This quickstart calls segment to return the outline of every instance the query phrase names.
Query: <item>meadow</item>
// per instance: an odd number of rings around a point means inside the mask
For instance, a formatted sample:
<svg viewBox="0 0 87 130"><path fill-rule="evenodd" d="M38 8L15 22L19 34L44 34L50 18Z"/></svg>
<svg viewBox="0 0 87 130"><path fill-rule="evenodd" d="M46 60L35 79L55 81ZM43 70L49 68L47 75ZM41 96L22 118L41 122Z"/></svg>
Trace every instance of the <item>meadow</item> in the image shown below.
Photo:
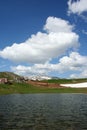
<svg viewBox="0 0 87 130"><path fill-rule="evenodd" d="M40 87L42 86L38 87L37 86L26 83L15 83L14 81L14 83L10 85L8 84L0 84L0 95L7 94L13 94L18 93L22 94L37 93L87 93L87 88L65 88L67 87L61 88L54 88ZM76 83L87 82L87 79L56 79L58 80L53 79L51 80L44 81L44 82L60 84L63 83L61 84L65 83L63 84L68 83Z"/></svg>

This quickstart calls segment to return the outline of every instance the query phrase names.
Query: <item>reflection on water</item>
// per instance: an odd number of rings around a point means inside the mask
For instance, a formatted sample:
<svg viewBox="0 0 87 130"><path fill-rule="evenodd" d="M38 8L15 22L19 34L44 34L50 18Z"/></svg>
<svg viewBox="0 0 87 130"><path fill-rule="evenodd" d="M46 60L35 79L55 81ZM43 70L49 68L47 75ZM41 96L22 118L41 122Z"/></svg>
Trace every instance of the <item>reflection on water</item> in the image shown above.
<svg viewBox="0 0 87 130"><path fill-rule="evenodd" d="M0 130L87 130L87 95L83 94L14 94L12 95L0 96Z"/></svg>

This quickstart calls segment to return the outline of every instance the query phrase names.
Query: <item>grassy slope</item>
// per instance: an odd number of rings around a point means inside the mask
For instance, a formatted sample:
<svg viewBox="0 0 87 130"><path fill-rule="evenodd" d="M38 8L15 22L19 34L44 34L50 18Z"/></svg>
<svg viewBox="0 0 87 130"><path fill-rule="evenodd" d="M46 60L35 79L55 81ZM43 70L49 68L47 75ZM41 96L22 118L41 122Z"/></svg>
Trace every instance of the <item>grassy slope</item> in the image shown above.
<svg viewBox="0 0 87 130"><path fill-rule="evenodd" d="M0 78L7 78L9 80L13 80L15 76L16 77L19 78L21 77L11 72L0 72Z"/></svg>
<svg viewBox="0 0 87 130"><path fill-rule="evenodd" d="M87 88L44 88L38 87L24 83L13 83L12 85L4 84L0 84L0 96L1 94L5 94L20 93L87 93ZM52 83L56 83L60 84L67 83L74 83L87 82L87 79L56 79L58 80L54 79L49 80L47 82L47 80L44 82ZM0 72L0 78L5 77L7 77L9 79L13 79L15 77L19 77L20 79L20 76L13 74L15 73L5 72Z"/></svg>
<svg viewBox="0 0 87 130"><path fill-rule="evenodd" d="M53 79L45 81L45 82L52 83L67 84L68 83L78 83L87 82L87 78L82 78L84 79Z"/></svg>
<svg viewBox="0 0 87 130"><path fill-rule="evenodd" d="M41 88L37 87L24 83L15 83L12 85L0 84L0 95L6 94L19 93L23 94L26 93L87 93L87 88L43 88L39 87Z"/></svg>

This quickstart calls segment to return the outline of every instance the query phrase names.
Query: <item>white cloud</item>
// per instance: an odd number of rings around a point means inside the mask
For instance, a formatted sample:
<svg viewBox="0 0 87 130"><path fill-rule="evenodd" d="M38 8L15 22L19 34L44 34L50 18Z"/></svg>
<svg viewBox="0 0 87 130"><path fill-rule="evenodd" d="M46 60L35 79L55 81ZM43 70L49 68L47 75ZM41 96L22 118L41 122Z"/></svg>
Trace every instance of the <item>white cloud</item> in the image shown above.
<svg viewBox="0 0 87 130"><path fill-rule="evenodd" d="M87 79L87 69L86 69L81 73L81 77L86 77Z"/></svg>
<svg viewBox="0 0 87 130"><path fill-rule="evenodd" d="M87 78L87 70L86 69L81 72L76 74L76 73L70 75L70 78Z"/></svg>
<svg viewBox="0 0 87 130"><path fill-rule="evenodd" d="M82 56L78 53L76 52L72 52L69 56L68 58L68 56L64 56L64 57L60 59L60 66L63 66L60 68L64 68L61 70L65 70L63 71L67 70L70 71L68 70L75 71L82 71L83 69L83 68L87 67L87 56Z"/></svg>
<svg viewBox="0 0 87 130"><path fill-rule="evenodd" d="M55 18L51 17L47 17L49 18L46 20L46 25L44 26L44 30L48 31L49 32L47 33L52 32L58 33L59 31L59 33L62 32L65 33L63 32L67 33L71 32L73 30L74 26L70 25L71 24L67 21L63 20L64 19L53 17Z"/></svg>
<svg viewBox="0 0 87 130"><path fill-rule="evenodd" d="M17 74L22 75L28 76L35 75L46 75L48 73L48 69L49 69L46 65L46 68L44 64L36 64L32 66L26 66L28 67L20 65L12 67L11 66L11 70ZM42 66L42 67L41 68L41 66Z"/></svg>
<svg viewBox="0 0 87 130"><path fill-rule="evenodd" d="M35 75L41 75L45 74L46 75L50 72L55 72L60 73L60 75L63 73L70 72L70 70L73 74L69 77L77 77L77 74L74 74L75 71L77 73L78 72L80 73L79 77L87 77L87 56L82 56L78 53L76 52L72 52L69 56L65 56L61 58L60 57L59 63L55 64L52 64L48 62L44 64L34 64L33 66L29 66L29 67L18 65L20 66L15 66L11 68L12 70L13 71L18 74L27 75L32 75L30 74Z"/></svg>
<svg viewBox="0 0 87 130"><path fill-rule="evenodd" d="M67 21L60 18L52 17L48 17L44 26L45 33L40 32L36 32L38 33L34 35L31 35L31 38L30 38L26 41L24 43L20 43L20 44L15 43L11 46L7 46L7 47L0 51L0 57L4 58L5 59L11 60L15 62L20 62L37 63L44 63L51 60L53 58L55 58L65 53L68 49L77 47L79 45L78 38L79 40L79 36L74 32L73 31L74 26L72 25Z"/></svg>
<svg viewBox="0 0 87 130"><path fill-rule="evenodd" d="M78 14L78 15L82 14L82 13L87 11L87 0L79 0L72 2L72 0L69 0L68 3L68 14L73 13L74 14Z"/></svg>

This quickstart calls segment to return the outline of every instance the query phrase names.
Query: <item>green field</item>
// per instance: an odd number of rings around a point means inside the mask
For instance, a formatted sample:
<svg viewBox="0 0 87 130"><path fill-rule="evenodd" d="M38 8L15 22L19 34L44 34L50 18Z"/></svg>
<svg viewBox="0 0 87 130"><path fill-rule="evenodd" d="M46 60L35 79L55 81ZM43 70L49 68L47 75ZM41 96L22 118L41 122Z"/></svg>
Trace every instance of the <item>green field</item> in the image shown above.
<svg viewBox="0 0 87 130"><path fill-rule="evenodd" d="M78 83L87 82L87 78L84 78L80 79L55 79L45 80L45 82L52 83L67 84L70 83Z"/></svg>
<svg viewBox="0 0 87 130"><path fill-rule="evenodd" d="M27 93L25 94L32 93L87 93L87 88L47 88L37 87L24 83L15 83L11 85L4 84L0 84L0 95L6 94L10 94L17 93L24 94Z"/></svg>
<svg viewBox="0 0 87 130"><path fill-rule="evenodd" d="M8 80L12 80L12 84L11 85L7 84L0 84L0 95L6 94L21 93L21 94L24 93L22 94L27 93L87 93L87 88L48 88L44 87L40 86L42 87L38 87L25 83L16 83L15 79L21 79L21 76L15 74L11 72L0 72L0 78L7 78ZM82 78L84 79L56 79L46 80L43 82L51 83L49 84L54 83L59 84L76 83L87 82L87 78Z"/></svg>

